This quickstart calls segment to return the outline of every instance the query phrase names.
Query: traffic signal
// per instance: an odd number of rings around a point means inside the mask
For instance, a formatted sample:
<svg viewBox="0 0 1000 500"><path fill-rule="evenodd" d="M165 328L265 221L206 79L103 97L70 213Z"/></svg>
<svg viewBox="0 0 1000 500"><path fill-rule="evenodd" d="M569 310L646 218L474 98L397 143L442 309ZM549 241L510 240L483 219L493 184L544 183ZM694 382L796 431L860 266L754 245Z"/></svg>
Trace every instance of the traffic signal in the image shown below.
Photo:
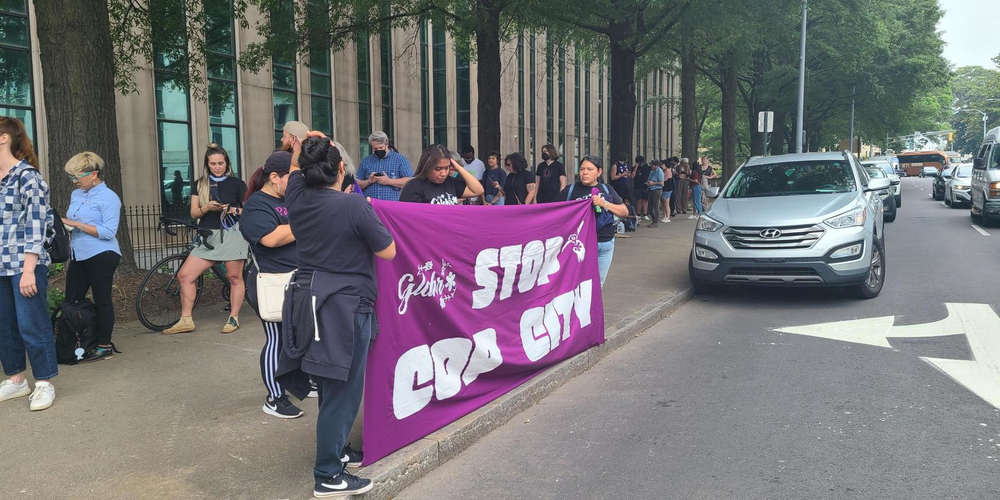
<svg viewBox="0 0 1000 500"><path fill-rule="evenodd" d="M954 141L954 132L949 132L947 141L950 143Z"/></svg>

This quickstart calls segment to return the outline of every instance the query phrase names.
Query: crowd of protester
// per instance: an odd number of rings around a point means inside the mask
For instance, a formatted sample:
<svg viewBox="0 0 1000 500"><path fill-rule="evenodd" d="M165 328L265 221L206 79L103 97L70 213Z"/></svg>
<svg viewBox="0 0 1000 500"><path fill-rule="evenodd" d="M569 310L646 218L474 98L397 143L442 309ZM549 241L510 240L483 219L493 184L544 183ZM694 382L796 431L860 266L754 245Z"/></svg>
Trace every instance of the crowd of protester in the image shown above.
<svg viewBox="0 0 1000 500"><path fill-rule="evenodd" d="M371 153L356 165L340 144L298 122L288 122L283 129L281 145L249 178L249 185L234 175L228 152L214 143L205 150L200 176L191 183L190 217L211 235L191 251L178 273L181 302L180 321L161 332L170 336L194 331L193 309L197 294L196 279L217 263L224 263L230 287L229 317L220 332L233 333L240 328L239 316L245 297L261 318L265 337L260 357L260 372L266 394L263 412L279 418L297 418L304 414L287 396L318 397L317 442L314 494L319 497L365 492L372 482L347 473L345 468L359 466L364 455L346 443L361 401L366 356L373 334L376 287L373 258L394 259L395 242L375 213L369 200L433 204L506 206L589 200L596 216L597 258L602 287L611 268L620 219L634 224L644 219L652 229L690 211L692 220L703 211L703 191L716 176L706 157L696 164L679 157L650 161L621 153L607 171L600 157L585 156L572 169L561 163L558 149L550 144L541 147L541 162L532 169L522 153L487 152L484 163L469 144L456 153L437 143L424 149L414 171L408 158L398 152L384 131L370 134ZM0 199L5 213L0 234L0 357L7 379L0 383L0 402L29 395L29 410L49 409L55 398L54 379L58 369L47 295L49 257L45 244L58 214L49 204L49 187L38 170L38 160L21 121L0 116ZM110 290L122 254L116 239L122 200L103 183L104 161L93 152L82 152L66 162L65 170L76 188L62 223L71 233L71 255L67 269L66 301L75 302L92 293L96 310L97 345L80 355L82 363L108 359L118 352L111 341L116 319ZM288 275L280 318L263 315L257 305L263 293L256 282L266 276ZM26 380L26 357L36 381L33 391ZM244 282L244 265L251 266Z"/></svg>

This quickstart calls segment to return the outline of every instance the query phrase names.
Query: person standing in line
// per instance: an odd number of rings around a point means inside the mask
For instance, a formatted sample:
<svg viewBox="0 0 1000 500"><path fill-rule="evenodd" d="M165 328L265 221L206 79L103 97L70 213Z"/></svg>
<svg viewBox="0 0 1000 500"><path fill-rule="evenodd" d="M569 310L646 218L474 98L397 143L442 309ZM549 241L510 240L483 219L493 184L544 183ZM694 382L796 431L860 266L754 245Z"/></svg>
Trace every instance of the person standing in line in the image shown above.
<svg viewBox="0 0 1000 500"><path fill-rule="evenodd" d="M693 212L687 219L697 219L702 213L702 182L704 177L698 164L692 165L692 167L689 179L693 208Z"/></svg>
<svg viewBox="0 0 1000 500"><path fill-rule="evenodd" d="M550 203L558 200L558 194L565 188L567 180L564 166L559 160L560 156L556 149L553 145L549 144L542 147L541 154L543 161L538 165L535 173L538 190L537 203Z"/></svg>
<svg viewBox="0 0 1000 500"><path fill-rule="evenodd" d="M618 156L618 161L612 166L610 174L610 184L623 199L631 198L630 179L630 170L627 161L629 155L625 152L620 152Z"/></svg>
<svg viewBox="0 0 1000 500"><path fill-rule="evenodd" d="M398 201L402 187L413 177L413 171L409 161L401 154L390 149L388 136L383 131L375 131L369 137L369 141L372 151L370 155L362 160L356 175L356 179L365 196L385 201Z"/></svg>
<svg viewBox="0 0 1000 500"><path fill-rule="evenodd" d="M364 493L372 489L372 481L346 472L346 467L360 467L364 453L351 449L347 440L359 410L364 388L364 377L374 320L373 308L378 294L375 278L374 257L392 261L396 253L395 243L366 198L340 192L345 173L342 156L329 138L311 131L305 142L293 144L293 155L285 192L285 201L292 233L296 240L297 269L290 281L285 295L283 343L276 375L289 392L302 400L309 391L308 376L318 385L319 399L316 427L316 456L314 470L314 496L318 498L339 497Z"/></svg>
<svg viewBox="0 0 1000 500"><path fill-rule="evenodd" d="M69 159L64 168L71 180L78 187L71 193L71 201L63 221L64 225L71 230L71 257L66 276L65 300L70 303L85 299L88 290L92 291L97 313L97 346L84 353L81 362L85 363L113 357L116 351L112 339L115 322L115 315L112 291L114 276L121 259L121 251L116 236L120 218L121 200L102 180L104 162L95 152L82 152Z"/></svg>
<svg viewBox="0 0 1000 500"><path fill-rule="evenodd" d="M486 167L482 160L476 157L474 147L470 145L466 145L460 152L464 166L476 179L481 179Z"/></svg>
<svg viewBox="0 0 1000 500"><path fill-rule="evenodd" d="M300 141L304 140L309 129L305 124L299 121L287 121L283 127L282 132L281 145L280 150L291 153L293 141Z"/></svg>
<svg viewBox="0 0 1000 500"><path fill-rule="evenodd" d="M475 198L483 195L484 191L478 179L459 162L453 159L450 152L443 145L433 144L424 150L418 162L418 166L413 178L404 186L399 198L400 202L423 203L442 205L458 205L461 199Z"/></svg>
<svg viewBox="0 0 1000 500"><path fill-rule="evenodd" d="M663 188L664 182L664 174L660 166L660 160L653 160L647 182L648 195L647 196L647 209L652 222L646 227L653 228L658 227L660 220L658 214L658 209Z"/></svg>
<svg viewBox="0 0 1000 500"><path fill-rule="evenodd" d="M504 200L504 205L528 205L536 202L536 178L528 169L527 161L521 153L515 152L505 156L505 167L507 171L506 179L504 185L495 185L500 191L500 195Z"/></svg>
<svg viewBox="0 0 1000 500"><path fill-rule="evenodd" d="M673 159L668 159L662 165L664 180L663 191L660 197L660 201L663 212L663 217L660 222L667 223L671 222L670 218L671 214L671 202L676 183L673 174Z"/></svg>
<svg viewBox="0 0 1000 500"><path fill-rule="evenodd" d="M203 244L196 246L187 257L178 274L181 299L181 318L177 323L161 332L168 335L191 332L197 329L192 317L197 291L196 280L217 262L224 262L227 276L230 284L230 316L221 331L227 334L239 329L239 313L245 298L245 285L242 274L248 253L248 245L239 232L239 221L247 188L243 180L233 175L231 164L227 152L216 144L211 144L204 154L204 174L192 183L191 191L190 216L197 221L199 226L213 233L206 239L213 249Z"/></svg>
<svg viewBox="0 0 1000 500"><path fill-rule="evenodd" d="M37 169L38 161L23 123L16 118L0 117L0 202L3 206L0 229L0 336L0 363L9 378L0 382L0 403L29 395L29 411L39 411L51 407L55 398L55 389L50 380L58 375L55 344L47 299L49 256L45 249L47 230L53 227L54 221L49 202L49 187ZM36 388L32 391L25 376L27 358L31 366Z"/></svg>
<svg viewBox="0 0 1000 500"><path fill-rule="evenodd" d="M590 199L596 213L597 219L596 227L598 244L598 263L602 288L613 260L616 226L614 216L625 218L629 216L628 208L620 196L613 188L601 182L604 172L602 159L592 156L585 156L581 161L579 170L580 180L561 191L558 198L563 201ZM595 188L598 194L593 195Z"/></svg>
<svg viewBox="0 0 1000 500"><path fill-rule="evenodd" d="M257 289L256 280L258 273L286 273L294 271L297 264L296 241L289 224L288 213L284 197L291 163L291 152L279 151L271 154L266 160L263 167L258 168L250 178L243 215L239 229L251 248L255 264L248 275L247 290L251 305L257 302ZM275 376L282 347L282 321L262 321L265 339L260 358L261 376L268 394L262 409L263 413L284 419L291 419L301 417L304 413L291 402Z"/></svg>
<svg viewBox="0 0 1000 500"><path fill-rule="evenodd" d="M690 184L688 180L690 173L690 166L687 158L681 158L678 168L677 193L677 202L674 207L675 215L682 215L687 213L687 208L688 194L690 190Z"/></svg>
<svg viewBox="0 0 1000 500"><path fill-rule="evenodd" d="M635 168L634 180L634 191L637 201L636 208L638 216L644 220L650 221L648 210L648 195L649 197L648 182L651 169L647 163L646 165L644 156L640 155L635 157L634 170Z"/></svg>
<svg viewBox="0 0 1000 500"><path fill-rule="evenodd" d="M505 205L504 197L499 194L506 182L507 174L505 169L500 167L501 157L499 153L495 151L491 151L488 155L487 159L488 167L481 177L481 184L484 190L483 200L483 204L488 205Z"/></svg>

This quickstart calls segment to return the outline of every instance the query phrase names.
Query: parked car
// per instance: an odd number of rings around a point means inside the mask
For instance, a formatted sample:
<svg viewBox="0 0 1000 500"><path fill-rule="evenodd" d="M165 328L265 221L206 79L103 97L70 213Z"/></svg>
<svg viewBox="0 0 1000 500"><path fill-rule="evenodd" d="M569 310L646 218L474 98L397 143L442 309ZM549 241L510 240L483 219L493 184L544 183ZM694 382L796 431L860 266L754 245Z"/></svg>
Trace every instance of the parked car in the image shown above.
<svg viewBox="0 0 1000 500"><path fill-rule="evenodd" d="M896 208L901 208L902 202L902 189L900 177L890 162L883 160L877 160L871 159L862 162L862 165L866 167L875 166L883 170L892 183L892 186L890 190L894 198Z"/></svg>
<svg viewBox="0 0 1000 500"><path fill-rule="evenodd" d="M920 172L919 177L923 178L928 177L935 177L939 175L939 171L937 167L930 166L926 166L921 168Z"/></svg>
<svg viewBox="0 0 1000 500"><path fill-rule="evenodd" d="M885 154L887 155L874 156L869 159L869 161L885 161L891 164L893 169L896 174L901 177L905 177L905 170L901 166L898 157L895 156L895 154Z"/></svg>
<svg viewBox="0 0 1000 500"><path fill-rule="evenodd" d="M996 127L987 133L983 143L973 161L973 170L971 187L971 214L974 219L982 218L982 224L988 225L995 221L1000 220L1000 127Z"/></svg>
<svg viewBox="0 0 1000 500"><path fill-rule="evenodd" d="M948 167L941 171L940 175L935 177L932 184L932 191L931 195L934 200L941 201L945 199L945 186L948 180L950 180L953 167Z"/></svg>
<svg viewBox="0 0 1000 500"><path fill-rule="evenodd" d="M689 276L695 291L704 294L719 291L722 285L739 284L801 286L847 286L861 298L875 298L882 289L885 278L884 227L882 193L892 185L888 178L871 178L852 154L846 152L795 154L752 158L735 172L707 213L698 219L689 260Z"/></svg>
<svg viewBox="0 0 1000 500"><path fill-rule="evenodd" d="M951 177L946 184L944 200L945 204L953 208L957 208L961 205L971 204L971 190L972 164L961 164L953 169Z"/></svg>
<svg viewBox="0 0 1000 500"><path fill-rule="evenodd" d="M885 222L892 222L896 219L897 211L897 207L895 202L895 198L892 193L892 186L889 187L891 188L884 191L880 191L879 194L881 196L883 207L883 215ZM889 178L884 170L876 166L865 166L867 173L871 179L882 178Z"/></svg>

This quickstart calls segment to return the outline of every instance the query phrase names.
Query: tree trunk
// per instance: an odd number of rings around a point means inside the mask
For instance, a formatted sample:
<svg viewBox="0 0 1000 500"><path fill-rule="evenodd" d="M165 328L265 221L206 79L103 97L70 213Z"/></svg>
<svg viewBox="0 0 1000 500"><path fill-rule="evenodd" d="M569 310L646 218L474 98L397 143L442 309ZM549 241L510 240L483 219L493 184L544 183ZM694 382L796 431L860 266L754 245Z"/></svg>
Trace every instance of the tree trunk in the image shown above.
<svg viewBox="0 0 1000 500"><path fill-rule="evenodd" d="M697 71L695 50L685 31L682 35L684 38L681 61L681 156L689 158L692 163L696 160L698 147L697 138L698 133L697 129L698 125L696 103L696 79Z"/></svg>
<svg viewBox="0 0 1000 500"><path fill-rule="evenodd" d="M478 23L476 30L477 56L478 117L477 150L479 157L485 160L485 155L492 151L501 151L501 131L500 122L501 100L501 74L502 66L499 28L500 24L500 11L495 5L495 0L481 0L479 4Z"/></svg>
<svg viewBox="0 0 1000 500"><path fill-rule="evenodd" d="M624 41L630 39L628 29L624 27L612 28L614 36L610 36L610 79L609 134L609 143L612 158L616 158L619 153L626 152L630 157L636 153L633 147L633 136L636 114L635 76L636 58L635 48L626 45Z"/></svg>
<svg viewBox="0 0 1000 500"><path fill-rule="evenodd" d="M721 143L722 147L722 168L724 181L728 180L737 167L736 153L737 143L737 130L736 101L738 97L738 87L736 61L735 53L731 50L724 53L720 67L720 76L722 83L721 123L722 131Z"/></svg>
<svg viewBox="0 0 1000 500"><path fill-rule="evenodd" d="M37 31L44 84L43 91L45 102L48 139L48 178L53 206L65 213L73 187L63 172L63 167L69 158L82 151L94 151L106 162L101 177L114 192L122 197L122 179L117 128L114 80L114 60L107 0L48 0L35 3ZM123 208L117 236L123 255L120 268L127 271L136 269L130 235Z"/></svg>
<svg viewBox="0 0 1000 500"><path fill-rule="evenodd" d="M784 143L787 132L786 131L786 123L787 111L783 110L775 110L774 125L774 132L769 135L769 149L771 155L779 155L784 154Z"/></svg>

